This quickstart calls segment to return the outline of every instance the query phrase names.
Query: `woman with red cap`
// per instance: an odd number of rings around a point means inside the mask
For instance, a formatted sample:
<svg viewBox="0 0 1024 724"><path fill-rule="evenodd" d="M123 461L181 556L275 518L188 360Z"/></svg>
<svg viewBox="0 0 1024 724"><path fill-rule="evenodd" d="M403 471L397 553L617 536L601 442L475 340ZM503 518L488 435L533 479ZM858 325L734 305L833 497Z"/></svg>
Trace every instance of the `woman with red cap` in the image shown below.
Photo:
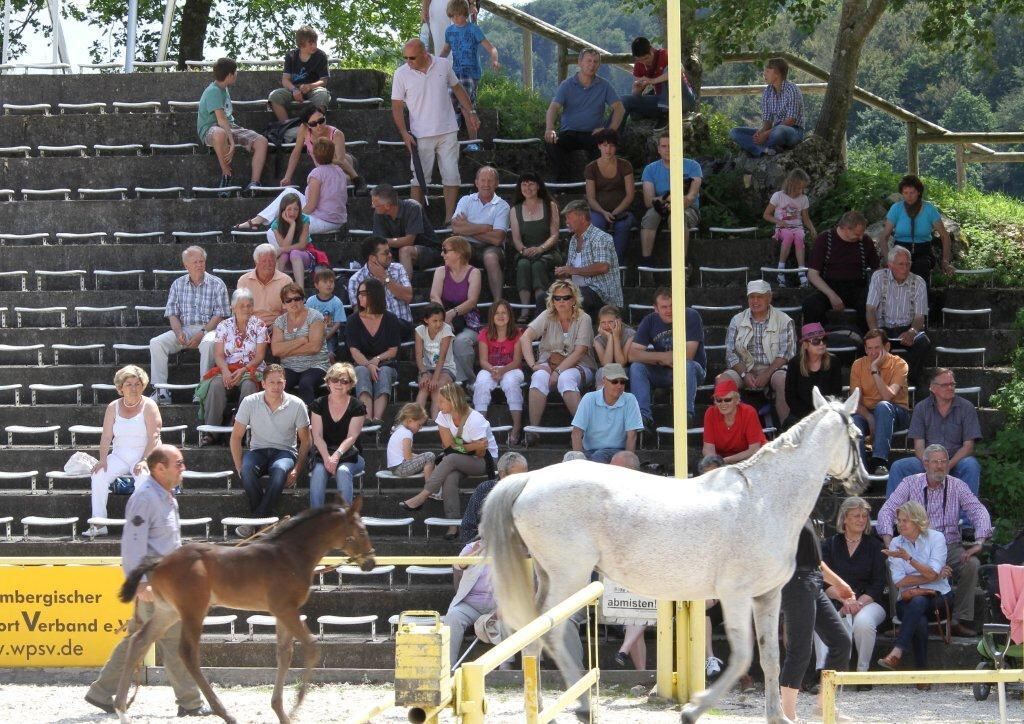
<svg viewBox="0 0 1024 724"><path fill-rule="evenodd" d="M767 442L756 410L750 405L741 402L737 385L734 381L728 379L719 381L715 386L713 393L714 406L707 410L704 417L704 433L703 456L720 455L727 464L739 462L750 457Z"/></svg>
<svg viewBox="0 0 1024 724"><path fill-rule="evenodd" d="M803 324L799 344L799 352L787 365L788 372L785 387L785 397L791 413L784 422L783 427L787 429L815 410L812 391L816 386L823 395L842 396L841 363L828 352L826 345L826 331L820 323Z"/></svg>

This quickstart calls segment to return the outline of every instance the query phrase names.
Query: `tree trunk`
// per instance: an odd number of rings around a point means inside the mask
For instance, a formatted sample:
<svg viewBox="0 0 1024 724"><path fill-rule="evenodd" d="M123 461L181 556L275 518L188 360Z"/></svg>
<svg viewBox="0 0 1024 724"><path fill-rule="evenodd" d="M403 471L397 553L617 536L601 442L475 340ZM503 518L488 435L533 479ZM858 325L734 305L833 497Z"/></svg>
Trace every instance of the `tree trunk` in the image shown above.
<svg viewBox="0 0 1024 724"><path fill-rule="evenodd" d="M682 58L685 72L695 94L699 100L702 81L703 67L700 57L700 50L699 41L696 36L696 24L695 9L688 3L683 3L681 9Z"/></svg>
<svg viewBox="0 0 1024 724"><path fill-rule="evenodd" d="M186 69L185 60L202 60L205 42L210 15L213 5L213 0L185 0L181 19L178 59L178 66L181 71Z"/></svg>
<svg viewBox="0 0 1024 724"><path fill-rule="evenodd" d="M829 81L819 117L814 132L845 165L846 135L850 108L861 55L864 43L888 5L888 0L843 0L840 22L835 43Z"/></svg>

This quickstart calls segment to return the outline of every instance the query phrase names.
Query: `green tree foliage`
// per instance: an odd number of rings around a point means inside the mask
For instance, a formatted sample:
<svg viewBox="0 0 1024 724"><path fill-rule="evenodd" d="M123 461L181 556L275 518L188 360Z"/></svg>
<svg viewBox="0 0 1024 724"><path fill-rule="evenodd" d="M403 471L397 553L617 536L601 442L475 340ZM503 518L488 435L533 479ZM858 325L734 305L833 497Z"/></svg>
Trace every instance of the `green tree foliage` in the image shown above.
<svg viewBox="0 0 1024 724"><path fill-rule="evenodd" d="M343 0L336 2L321 0L302 0L284 3L271 0L223 0L209 4L204 0L185 0L177 6L169 57L177 57L182 15L192 3L202 12L209 12L209 25L201 46L222 48L235 57L260 59L280 56L294 46L293 29L306 23L318 29L322 45L335 49L334 55L351 65L376 65L397 62L401 41L419 34L419 3L406 0ZM102 37L93 43L92 54L97 61L116 55L124 45L126 33L127 0L90 0L82 5L70 5L67 12L102 31ZM155 59L165 4L156 0L139 0L138 59Z"/></svg>
<svg viewBox="0 0 1024 724"><path fill-rule="evenodd" d="M12 5L9 57L16 58L24 52L26 48L23 37L26 32L40 33L48 37L51 33L50 24L45 2L41 0L13 0ZM8 49L4 49L0 39L0 53Z"/></svg>

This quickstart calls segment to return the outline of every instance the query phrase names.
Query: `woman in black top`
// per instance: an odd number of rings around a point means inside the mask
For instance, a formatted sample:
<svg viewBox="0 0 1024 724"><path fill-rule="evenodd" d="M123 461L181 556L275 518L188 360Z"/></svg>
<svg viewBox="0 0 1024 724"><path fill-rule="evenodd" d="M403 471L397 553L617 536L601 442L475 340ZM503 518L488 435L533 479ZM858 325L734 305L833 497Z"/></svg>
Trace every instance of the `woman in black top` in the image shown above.
<svg viewBox="0 0 1024 724"><path fill-rule="evenodd" d="M353 501L353 479L365 470L359 440L366 414L365 405L351 395L356 376L353 366L347 363L336 363L329 368L325 379L329 390L328 395L318 398L310 405L312 437L314 451L310 459L310 507L316 507L324 505L326 488L332 476L347 505Z"/></svg>
<svg viewBox="0 0 1024 724"><path fill-rule="evenodd" d="M837 533L825 541L822 547L822 560L852 588L857 600L844 602L836 586L828 587L825 592L839 611L843 624L851 634L858 653L857 671L867 671L873 654L878 626L885 620L887 613L882 603L887 577L887 563L882 551L882 542L873 535L870 526L870 505L862 498L854 496L846 499L840 506L837 517ZM822 644L816 639L818 669L823 668L826 653ZM870 690L870 686L861 684L857 690Z"/></svg>
<svg viewBox="0 0 1024 724"><path fill-rule="evenodd" d="M820 323L804 324L801 329L800 348L797 356L789 361L785 389L786 401L790 409L790 414L784 422L784 428L789 428L814 410L812 391L816 385L823 395L841 396L842 390L841 364L826 348L826 332Z"/></svg>
<svg viewBox="0 0 1024 724"><path fill-rule="evenodd" d="M398 376L395 362L404 332L403 322L386 308L385 286L375 278L368 278L358 285L356 307L358 313L348 318L345 330L346 343L356 367L356 395L363 404L371 418L371 424L380 424L392 390Z"/></svg>
<svg viewBox="0 0 1024 724"><path fill-rule="evenodd" d="M843 600L853 600L853 592L848 585L823 563L819 541L809 520L801 530L796 557L796 569L791 579L782 589L781 610L785 632L785 654L780 675L780 683L783 713L791 720L796 720L796 701L812 651L812 633L817 633L828 648L827 664L830 669L841 670L848 665L850 654L850 636L840 621L839 616L822 589L823 579L836 589Z"/></svg>

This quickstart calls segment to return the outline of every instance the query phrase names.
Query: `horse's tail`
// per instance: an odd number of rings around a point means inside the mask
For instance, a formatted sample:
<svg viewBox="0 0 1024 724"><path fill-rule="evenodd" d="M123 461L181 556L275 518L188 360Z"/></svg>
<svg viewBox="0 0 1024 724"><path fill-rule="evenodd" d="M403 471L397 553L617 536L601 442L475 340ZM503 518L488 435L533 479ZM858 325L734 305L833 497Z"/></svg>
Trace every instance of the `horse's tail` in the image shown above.
<svg viewBox="0 0 1024 724"><path fill-rule="evenodd" d="M119 597L122 602L127 603L131 601L135 598L138 585L142 578L159 564L162 558L153 558L144 562L128 574L124 583L121 588Z"/></svg>
<svg viewBox="0 0 1024 724"><path fill-rule="evenodd" d="M485 552L492 557L492 582L501 617L515 629L520 628L537 616L532 575L526 559L529 552L516 527L513 518L513 507L528 482L530 472L507 478L492 490L485 502L480 528Z"/></svg>

